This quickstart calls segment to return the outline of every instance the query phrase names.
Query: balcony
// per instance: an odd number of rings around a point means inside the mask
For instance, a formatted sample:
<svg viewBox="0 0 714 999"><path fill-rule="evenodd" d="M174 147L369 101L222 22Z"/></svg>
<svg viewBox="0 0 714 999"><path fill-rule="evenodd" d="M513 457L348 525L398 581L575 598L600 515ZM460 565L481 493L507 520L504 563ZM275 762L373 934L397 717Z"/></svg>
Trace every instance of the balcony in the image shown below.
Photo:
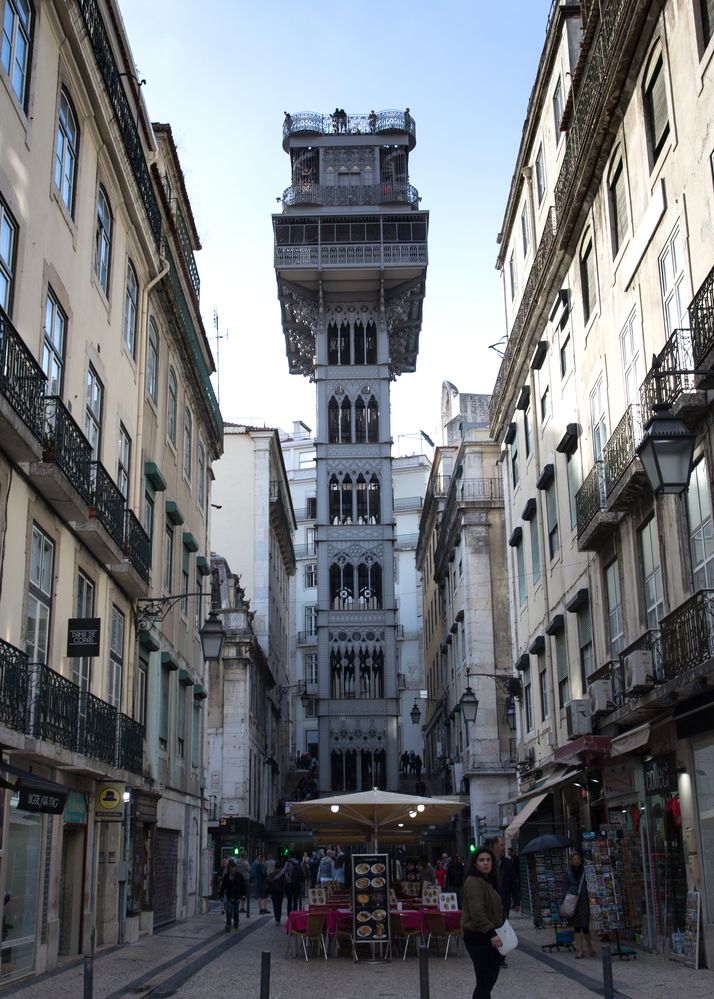
<svg viewBox="0 0 714 999"><path fill-rule="evenodd" d="M689 311L693 360L696 367L712 367L711 351L714 347L714 267L694 297L689 307Z"/></svg>
<svg viewBox="0 0 714 999"><path fill-rule="evenodd" d="M317 546L316 542L312 541L307 543L298 545L294 545L294 550L295 558L299 558L314 557L317 553Z"/></svg>
<svg viewBox="0 0 714 999"><path fill-rule="evenodd" d="M316 631L300 631L297 635L297 642L298 646L317 646L318 638Z"/></svg>
<svg viewBox="0 0 714 999"><path fill-rule="evenodd" d="M29 680L26 654L0 638L0 722L17 731L26 732L28 728L28 701Z"/></svg>
<svg viewBox="0 0 714 999"><path fill-rule="evenodd" d="M394 512L421 511L423 500L419 495L414 497L400 497L394 499L393 508Z"/></svg>
<svg viewBox="0 0 714 999"><path fill-rule="evenodd" d="M643 417L645 423L653 411L667 410L669 415L678 416L692 428L707 410L706 394L701 389L713 387L714 382L705 384L701 376L679 373L684 370L691 370L694 365L692 339L690 329L676 329L657 356L657 363L648 372L639 391Z"/></svg>
<svg viewBox="0 0 714 999"><path fill-rule="evenodd" d="M605 493L608 510L627 511L646 493L650 490L649 482L635 450L642 438L643 428L640 404L632 404L628 408L603 449L603 457L605 484Z"/></svg>
<svg viewBox="0 0 714 999"><path fill-rule="evenodd" d="M394 550L401 550L416 549L419 537L418 532L413 534L402 534L395 537L394 542Z"/></svg>
<svg viewBox="0 0 714 999"><path fill-rule="evenodd" d="M597 551L611 536L621 518L622 514L606 511L605 471L603 460L597 460L576 495L576 507L578 547L580 551L588 550Z"/></svg>
<svg viewBox="0 0 714 999"><path fill-rule="evenodd" d="M303 184L293 185L284 190L282 198L283 208L297 206L348 207L377 206L395 204L407 204L416 209L420 200L417 189L408 183L397 183L385 182L377 185L345 186L314 184Z"/></svg>
<svg viewBox="0 0 714 999"><path fill-rule="evenodd" d="M274 264L276 268L348 268L361 267L381 269L390 266L415 266L426 267L428 262L427 243L423 243L389 244L371 243L342 245L338 244L330 244L318 246L276 246Z"/></svg>
<svg viewBox="0 0 714 999"><path fill-rule="evenodd" d="M117 563L121 558L124 544L125 514L125 498L101 462L93 461L91 465L91 483L92 501L89 507L89 516L87 520L75 525L78 535L99 561L105 564Z"/></svg>
<svg viewBox="0 0 714 999"><path fill-rule="evenodd" d="M179 245L188 276L196 298L197 303L200 299L200 278L190 237L187 225L180 209L177 206L174 213L174 218Z"/></svg>
<svg viewBox="0 0 714 999"><path fill-rule="evenodd" d="M54 396L44 398L43 460L30 462L27 468L28 475L33 484L49 502L64 520L84 522L88 519L88 509L92 501L91 469L92 449L88 440L59 397Z"/></svg>
<svg viewBox="0 0 714 999"><path fill-rule="evenodd" d="M384 135L407 133L410 150L414 148L416 141L416 127L413 117L400 110L386 110L374 114L368 113L348 114L342 122L336 120L333 114L324 114L308 112L300 112L287 117L283 124L283 147L286 152L289 148L289 138L297 136L334 135L338 134L355 135Z"/></svg>
<svg viewBox="0 0 714 999"><path fill-rule="evenodd" d="M662 674L665 681L681 678L690 671L697 671L701 673L710 673L714 656L714 590L705 589L698 591L689 599L661 620L662 648Z"/></svg>
<svg viewBox="0 0 714 999"><path fill-rule="evenodd" d="M152 552L151 540L132 511L124 510L123 560L109 565L110 570L122 587L132 598L143 598L147 596L149 587Z"/></svg>
<svg viewBox="0 0 714 999"><path fill-rule="evenodd" d="M428 264L427 224L428 216L422 212L407 215L333 216L312 216L305 218L292 215L274 217L274 264L277 269L362 267L366 269L380 270L385 267L399 267L421 272Z"/></svg>
<svg viewBox="0 0 714 999"><path fill-rule="evenodd" d="M4 311L0 307L0 433L5 451L16 461L31 461L39 459L42 451L43 429L43 400L46 389L46 378L41 368Z"/></svg>
<svg viewBox="0 0 714 999"><path fill-rule="evenodd" d="M288 567L288 574L293 575L296 555L292 539L293 527L292 509L289 514L283 495L283 491L278 481L271 481L269 486L270 494L270 515L271 523L276 534L281 552Z"/></svg>

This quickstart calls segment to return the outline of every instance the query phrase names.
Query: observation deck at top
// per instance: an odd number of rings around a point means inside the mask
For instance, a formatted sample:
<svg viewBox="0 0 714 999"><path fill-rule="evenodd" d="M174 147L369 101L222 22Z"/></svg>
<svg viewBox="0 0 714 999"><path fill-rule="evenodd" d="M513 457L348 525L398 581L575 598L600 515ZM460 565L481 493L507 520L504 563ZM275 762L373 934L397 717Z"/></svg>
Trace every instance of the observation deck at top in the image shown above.
<svg viewBox="0 0 714 999"><path fill-rule="evenodd" d="M396 135L406 135L409 152L416 146L416 127L414 119L407 111L385 110L377 112L338 115L334 113L297 112L291 115L287 115L283 123L283 149L287 152L290 147L290 138L295 137L318 136L328 136L332 138L339 136L353 137L362 135L368 137L378 136L386 138Z"/></svg>

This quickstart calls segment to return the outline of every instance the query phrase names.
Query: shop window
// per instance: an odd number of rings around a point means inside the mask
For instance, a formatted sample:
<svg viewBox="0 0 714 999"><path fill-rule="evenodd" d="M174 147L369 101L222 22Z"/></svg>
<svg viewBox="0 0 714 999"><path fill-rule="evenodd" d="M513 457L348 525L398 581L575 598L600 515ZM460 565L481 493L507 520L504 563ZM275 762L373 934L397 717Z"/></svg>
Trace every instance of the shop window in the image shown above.
<svg viewBox="0 0 714 999"><path fill-rule="evenodd" d="M19 794L13 794L10 800L8 829L6 833L6 854L4 858L5 878L4 887L5 897L1 951L1 976L14 976L33 971L38 932L37 920L40 910L40 886L46 875L42 839L43 816L19 809Z"/></svg>

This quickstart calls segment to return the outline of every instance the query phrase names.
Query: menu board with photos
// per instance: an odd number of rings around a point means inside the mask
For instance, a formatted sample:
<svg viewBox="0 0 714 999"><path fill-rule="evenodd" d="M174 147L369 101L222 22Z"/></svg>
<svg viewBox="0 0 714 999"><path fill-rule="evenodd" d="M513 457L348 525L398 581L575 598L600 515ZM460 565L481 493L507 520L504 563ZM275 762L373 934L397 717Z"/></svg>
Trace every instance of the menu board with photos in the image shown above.
<svg viewBox="0 0 714 999"><path fill-rule="evenodd" d="M386 854L359 854L352 857L353 870L352 874L353 936L354 943L388 943L390 935L389 909L390 885L388 858Z"/></svg>
<svg viewBox="0 0 714 999"><path fill-rule="evenodd" d="M697 970L699 966L700 907L700 892L690 890L687 894L686 903L686 919L684 931L684 963L688 966Z"/></svg>

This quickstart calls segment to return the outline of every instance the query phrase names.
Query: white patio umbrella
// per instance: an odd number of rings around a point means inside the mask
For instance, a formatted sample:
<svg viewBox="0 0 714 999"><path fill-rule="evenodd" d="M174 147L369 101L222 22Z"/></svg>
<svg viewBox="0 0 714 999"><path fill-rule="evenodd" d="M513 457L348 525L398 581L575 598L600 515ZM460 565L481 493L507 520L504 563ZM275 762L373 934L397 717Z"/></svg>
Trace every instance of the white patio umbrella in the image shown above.
<svg viewBox="0 0 714 999"><path fill-rule="evenodd" d="M365 839L370 835L376 851L380 834L384 834L383 838L393 842L401 837L406 841L413 838L416 830L447 821L466 807L465 803L454 798L435 798L384 791L374 788L370 791L345 794L291 803L289 812L296 820L311 824L322 832L340 842L339 833L352 829L355 836L361 832Z"/></svg>

